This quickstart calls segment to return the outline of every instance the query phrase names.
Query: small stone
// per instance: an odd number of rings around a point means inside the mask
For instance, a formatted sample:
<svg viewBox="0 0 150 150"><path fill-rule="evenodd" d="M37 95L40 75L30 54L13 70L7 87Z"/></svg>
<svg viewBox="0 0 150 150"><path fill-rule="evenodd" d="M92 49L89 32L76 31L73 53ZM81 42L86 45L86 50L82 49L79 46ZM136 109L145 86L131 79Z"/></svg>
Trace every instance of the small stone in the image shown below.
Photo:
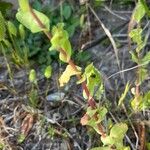
<svg viewBox="0 0 150 150"><path fill-rule="evenodd" d="M56 102L60 101L64 99L65 94L61 92L55 92L57 93L49 94L46 98L46 100L50 102Z"/></svg>

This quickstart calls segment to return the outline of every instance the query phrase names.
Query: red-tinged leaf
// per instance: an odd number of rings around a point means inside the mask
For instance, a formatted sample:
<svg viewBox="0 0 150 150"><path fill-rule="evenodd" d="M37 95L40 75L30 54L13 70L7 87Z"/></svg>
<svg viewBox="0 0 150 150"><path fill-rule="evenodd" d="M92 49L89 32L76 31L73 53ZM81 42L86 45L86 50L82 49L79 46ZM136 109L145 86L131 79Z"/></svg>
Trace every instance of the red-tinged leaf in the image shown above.
<svg viewBox="0 0 150 150"><path fill-rule="evenodd" d="M86 114L81 118L80 123L84 126L85 124L86 126L89 120L89 116Z"/></svg>
<svg viewBox="0 0 150 150"><path fill-rule="evenodd" d="M25 135L25 138L29 133L29 132L31 129L33 125L34 119L33 115L29 114L24 118L24 119L21 126L21 134Z"/></svg>

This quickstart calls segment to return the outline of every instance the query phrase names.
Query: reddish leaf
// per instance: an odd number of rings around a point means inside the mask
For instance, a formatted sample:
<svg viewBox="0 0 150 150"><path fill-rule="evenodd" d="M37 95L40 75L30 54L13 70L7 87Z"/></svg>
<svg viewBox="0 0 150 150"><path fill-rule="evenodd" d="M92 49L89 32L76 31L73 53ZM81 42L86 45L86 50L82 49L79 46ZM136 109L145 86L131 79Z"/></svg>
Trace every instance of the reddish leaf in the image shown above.
<svg viewBox="0 0 150 150"><path fill-rule="evenodd" d="M87 124L89 120L89 116L86 114L81 118L80 122L83 126Z"/></svg>
<svg viewBox="0 0 150 150"><path fill-rule="evenodd" d="M21 134L25 135L25 138L27 136L33 125L34 119L33 115L29 114L24 118L24 119L21 126Z"/></svg>

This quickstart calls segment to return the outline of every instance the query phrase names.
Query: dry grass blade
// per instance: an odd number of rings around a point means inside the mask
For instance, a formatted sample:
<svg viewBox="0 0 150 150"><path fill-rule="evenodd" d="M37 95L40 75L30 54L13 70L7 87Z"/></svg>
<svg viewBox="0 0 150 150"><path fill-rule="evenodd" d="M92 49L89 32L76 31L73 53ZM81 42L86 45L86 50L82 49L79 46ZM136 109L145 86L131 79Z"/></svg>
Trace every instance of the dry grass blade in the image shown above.
<svg viewBox="0 0 150 150"><path fill-rule="evenodd" d="M108 37L113 47L117 61L118 67L120 71L120 63L118 55L118 50L115 42L113 38L113 37L110 32L103 23L97 15L96 13L90 5L88 5L88 6L93 14L97 19L104 31Z"/></svg>

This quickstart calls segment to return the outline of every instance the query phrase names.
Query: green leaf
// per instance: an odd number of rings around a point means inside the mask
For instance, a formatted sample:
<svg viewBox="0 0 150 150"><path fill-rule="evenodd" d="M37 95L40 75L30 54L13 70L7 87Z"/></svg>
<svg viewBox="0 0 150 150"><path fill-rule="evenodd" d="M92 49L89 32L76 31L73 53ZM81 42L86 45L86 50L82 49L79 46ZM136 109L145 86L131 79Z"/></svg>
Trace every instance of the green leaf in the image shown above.
<svg viewBox="0 0 150 150"><path fill-rule="evenodd" d="M0 41L2 41L5 37L6 28L5 27L5 21L2 15L1 10L0 13Z"/></svg>
<svg viewBox="0 0 150 150"><path fill-rule="evenodd" d="M30 72L29 77L29 81L35 83L36 81L36 72L33 68Z"/></svg>
<svg viewBox="0 0 150 150"><path fill-rule="evenodd" d="M142 64L148 64L150 61L150 52L147 52L145 56L143 56L145 57L141 59Z"/></svg>
<svg viewBox="0 0 150 150"><path fill-rule="evenodd" d="M131 101L131 105L134 110L139 110L140 111L150 108L150 91L144 94L146 95L143 96L139 96L138 98L138 102L137 99L135 98Z"/></svg>
<svg viewBox="0 0 150 150"><path fill-rule="evenodd" d="M62 74L60 78L59 79L60 86L63 86L69 82L71 76L76 75L82 74L81 73L81 68L77 66L76 66L78 70L75 70L71 67L73 66L68 65L65 70Z"/></svg>
<svg viewBox="0 0 150 150"><path fill-rule="evenodd" d="M18 139L17 140L20 145L25 139L27 137L23 134L19 134Z"/></svg>
<svg viewBox="0 0 150 150"><path fill-rule="evenodd" d="M105 107L101 107L97 109L98 115L97 114L98 120L96 122L97 124L104 120L105 117L107 113L107 109Z"/></svg>
<svg viewBox="0 0 150 150"><path fill-rule="evenodd" d="M106 146L108 147L96 147L89 150L110 150L110 147Z"/></svg>
<svg viewBox="0 0 150 150"><path fill-rule="evenodd" d="M68 25L70 26L66 29L69 34L69 37L72 37L74 35L76 28L76 27L73 23L72 25Z"/></svg>
<svg viewBox="0 0 150 150"><path fill-rule="evenodd" d="M141 107L143 97L141 96L137 96L139 97L135 97L132 101L131 99L131 106L134 111L140 110L139 111L141 110L140 105Z"/></svg>
<svg viewBox="0 0 150 150"><path fill-rule="evenodd" d="M112 127L110 131L110 135L105 137L102 137L101 139L104 145L111 145L109 146L115 145L117 150L119 150L125 148L123 145L123 139L125 135L126 131L127 133L128 128L126 124L124 123L118 123L116 124Z"/></svg>
<svg viewBox="0 0 150 150"><path fill-rule="evenodd" d="M135 53L134 52L130 52L132 61L138 63L138 59Z"/></svg>
<svg viewBox="0 0 150 150"><path fill-rule="evenodd" d="M142 84L148 76L148 72L147 69L146 69L143 67L141 67L138 71L140 82L139 80L139 84Z"/></svg>
<svg viewBox="0 0 150 150"><path fill-rule="evenodd" d="M15 36L17 36L17 30L14 24L10 21L8 21L7 24L9 33Z"/></svg>
<svg viewBox="0 0 150 150"><path fill-rule="evenodd" d="M133 15L134 21L135 19L138 24L144 16L146 12L145 13L145 9L142 3L140 2L142 1L139 1L136 6L135 11L134 9Z"/></svg>
<svg viewBox="0 0 150 150"><path fill-rule="evenodd" d="M72 51L71 45L69 41L70 40L64 40L62 43L62 47L61 47L65 52L66 50L67 58L66 57L63 53L60 53L59 56L60 60L65 61L63 62L67 62L71 59L70 58Z"/></svg>
<svg viewBox="0 0 150 150"><path fill-rule="evenodd" d="M139 110L144 110L150 108L150 91L146 93L145 94L142 99L141 103L139 105Z"/></svg>
<svg viewBox="0 0 150 150"><path fill-rule="evenodd" d="M112 128L110 132L110 136L115 138L122 139L124 138L126 131L127 133L128 128L126 124L124 123L118 123L116 124L112 127Z"/></svg>
<svg viewBox="0 0 150 150"><path fill-rule="evenodd" d="M81 51L76 54L76 59L75 57L76 62L81 63L87 63L90 59L91 58L91 54L89 52L85 51Z"/></svg>
<svg viewBox="0 0 150 150"><path fill-rule="evenodd" d="M137 28L137 29L130 30L132 31L129 33L130 38L134 41L133 42L137 43L136 53L137 51L137 53L141 51L139 50L143 50L142 49L145 45L145 43L142 39L142 29L141 28Z"/></svg>
<svg viewBox="0 0 150 150"><path fill-rule="evenodd" d="M82 75L82 79L77 83L81 83L82 80L83 82L85 78L87 82L87 86L91 96L94 96L95 93L96 98L99 99L100 99L102 94L104 90L102 79L102 77L100 73L93 65L93 63L92 63L86 67L85 70L84 74ZM85 91L83 91L83 95L85 99L89 98L87 97ZM97 91L96 89L97 87Z"/></svg>
<svg viewBox="0 0 150 150"><path fill-rule="evenodd" d="M133 42L134 42L138 44L138 43L142 43L142 37L141 36L142 32L142 28L138 28L131 30L131 32L129 34L130 38L132 38Z"/></svg>
<svg viewBox="0 0 150 150"><path fill-rule="evenodd" d="M51 77L52 71L52 67L51 66L47 66L45 70L45 73L44 74L47 79L49 79Z"/></svg>
<svg viewBox="0 0 150 150"><path fill-rule="evenodd" d="M107 111L108 110L104 107L102 107L95 109L93 109L89 106L87 109L86 115L90 117L88 118L90 119L86 120L86 125L88 125L92 127L92 129L93 127L95 131L99 134L100 134L98 126L99 123L103 121L106 115ZM98 117L96 119L92 116L96 115Z"/></svg>
<svg viewBox="0 0 150 150"><path fill-rule="evenodd" d="M83 27L84 26L85 16L83 13L80 17L80 27Z"/></svg>
<svg viewBox="0 0 150 150"><path fill-rule="evenodd" d="M130 147L124 147L123 150L131 150Z"/></svg>
<svg viewBox="0 0 150 150"><path fill-rule="evenodd" d="M146 12L149 17L150 17L150 11L147 4L146 4L145 0L140 0L141 3L145 9Z"/></svg>
<svg viewBox="0 0 150 150"><path fill-rule="evenodd" d="M72 11L70 5L64 5L63 10L62 9L63 13L62 11L64 17L66 20L70 18L71 16Z"/></svg>
<svg viewBox="0 0 150 150"><path fill-rule="evenodd" d="M146 143L147 150L150 150L150 143Z"/></svg>
<svg viewBox="0 0 150 150"><path fill-rule="evenodd" d="M104 138L102 137L101 136L102 143L103 141L104 146L107 145L115 145L115 141L116 143L115 139L110 136L108 136ZM121 143L122 143L122 142L121 141Z"/></svg>
<svg viewBox="0 0 150 150"><path fill-rule="evenodd" d="M30 93L29 94L29 100L31 107L36 108L38 105L38 91L36 89L32 89Z"/></svg>
<svg viewBox="0 0 150 150"><path fill-rule="evenodd" d="M30 10L29 5L29 0L18 0L20 8L21 8L21 10L25 12L25 11L29 11Z"/></svg>
<svg viewBox="0 0 150 150"><path fill-rule="evenodd" d="M25 12L21 10L18 11L16 15L17 20L21 23L33 33L35 33L46 30L47 32L49 29L49 24L50 26L49 18L47 16L40 12L33 9L34 12L45 27L46 28L41 28L38 23L35 19L31 13L32 12L25 11Z"/></svg>
<svg viewBox="0 0 150 150"><path fill-rule="evenodd" d="M93 109L89 106L87 109L87 110L86 114L90 117L94 117L93 116L97 111L97 109Z"/></svg>
<svg viewBox="0 0 150 150"><path fill-rule="evenodd" d="M119 106L122 104L129 90L130 86L129 81L126 85L125 89L121 96L119 100L118 105Z"/></svg>
<svg viewBox="0 0 150 150"><path fill-rule="evenodd" d="M11 43L6 39L3 40L3 41L5 45L9 48L11 47Z"/></svg>
<svg viewBox="0 0 150 150"><path fill-rule="evenodd" d="M19 26L19 33L22 40L26 39L25 38L25 30L23 25L21 23Z"/></svg>
<svg viewBox="0 0 150 150"><path fill-rule="evenodd" d="M51 44L52 44L49 50L58 50L60 52L59 56L60 60L62 60L64 62L68 62L70 59L72 51L71 45L68 38L69 38L67 31L63 29L64 25L63 23L58 23L56 27L55 25L52 30L52 33L53 37L51 39Z"/></svg>

